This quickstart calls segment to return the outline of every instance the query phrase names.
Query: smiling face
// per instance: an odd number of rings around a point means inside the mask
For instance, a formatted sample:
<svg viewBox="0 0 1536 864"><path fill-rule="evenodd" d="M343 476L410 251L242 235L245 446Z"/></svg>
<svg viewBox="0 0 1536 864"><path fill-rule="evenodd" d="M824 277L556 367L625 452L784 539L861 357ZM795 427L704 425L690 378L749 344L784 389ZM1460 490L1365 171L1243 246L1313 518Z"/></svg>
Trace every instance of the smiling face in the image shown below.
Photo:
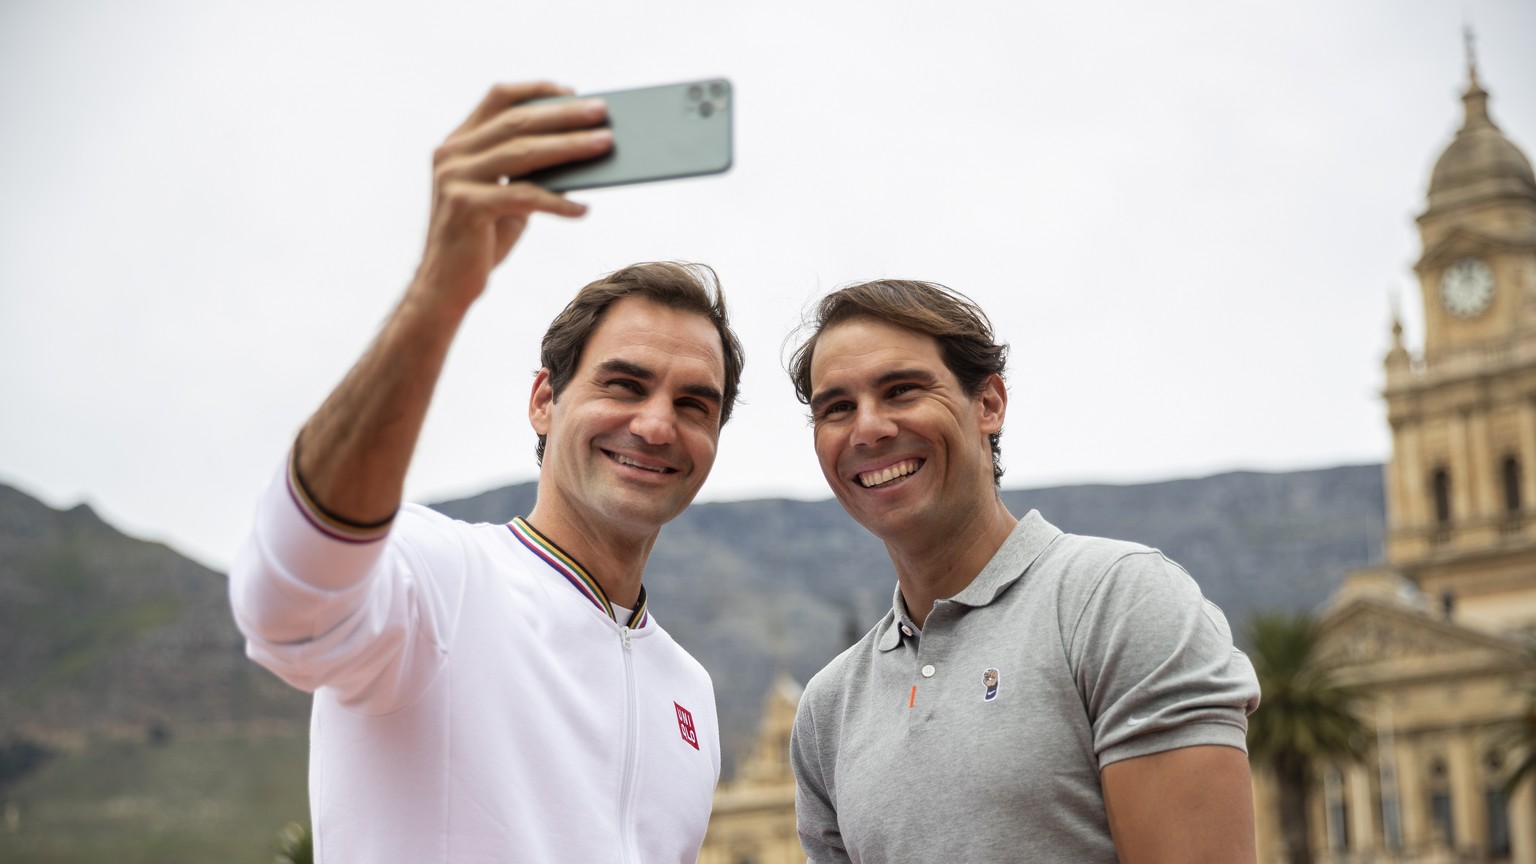
<svg viewBox="0 0 1536 864"><path fill-rule="evenodd" d="M530 423L547 441L540 477L537 529L557 535L575 532L593 538L652 536L691 502L712 468L718 441L724 385L724 355L720 337L710 320L699 314L672 309L639 297L625 297L610 306L585 347L574 375L556 401L546 369L536 377L529 409Z"/></svg>
<svg viewBox="0 0 1536 864"><path fill-rule="evenodd" d="M967 394L945 365L934 337L865 316L831 325L818 336L810 364L810 398L816 454L827 482L850 516L890 545L933 543L959 535L964 526L996 502L989 435L1001 430L1007 396L999 376L989 376L978 395Z"/></svg>

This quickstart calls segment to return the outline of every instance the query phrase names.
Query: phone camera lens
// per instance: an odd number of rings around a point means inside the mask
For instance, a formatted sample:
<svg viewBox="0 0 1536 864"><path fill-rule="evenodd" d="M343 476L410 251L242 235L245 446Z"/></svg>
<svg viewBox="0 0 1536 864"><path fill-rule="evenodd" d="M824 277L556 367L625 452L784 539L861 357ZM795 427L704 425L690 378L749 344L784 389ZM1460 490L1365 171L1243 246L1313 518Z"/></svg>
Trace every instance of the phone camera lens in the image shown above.
<svg viewBox="0 0 1536 864"><path fill-rule="evenodd" d="M712 82L709 86L710 95L714 98L721 98L724 94L724 85L719 82Z"/></svg>
<svg viewBox="0 0 1536 864"><path fill-rule="evenodd" d="M697 101L703 98L703 88L698 85L693 85L688 88L687 92L689 100Z"/></svg>
<svg viewBox="0 0 1536 864"><path fill-rule="evenodd" d="M699 114L703 117L710 117L714 112L714 103L706 101L699 104Z"/></svg>

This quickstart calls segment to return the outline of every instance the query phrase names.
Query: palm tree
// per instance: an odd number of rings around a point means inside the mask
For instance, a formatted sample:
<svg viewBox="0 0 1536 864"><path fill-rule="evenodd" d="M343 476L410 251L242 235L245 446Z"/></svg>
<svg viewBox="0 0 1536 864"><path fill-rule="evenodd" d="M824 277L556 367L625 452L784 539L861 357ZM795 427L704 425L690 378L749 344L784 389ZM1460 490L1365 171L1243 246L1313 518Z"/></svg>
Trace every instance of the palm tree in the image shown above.
<svg viewBox="0 0 1536 864"><path fill-rule="evenodd" d="M1526 776L1536 776L1536 684L1527 688L1527 701L1523 712L1512 731L1507 746L1519 761L1515 764L1503 788L1505 798L1512 797ZM1536 639L1527 644L1528 676L1531 670L1536 670Z"/></svg>
<svg viewBox="0 0 1536 864"><path fill-rule="evenodd" d="M1315 765L1323 759L1360 759L1366 730L1350 709L1363 696L1358 689L1333 682L1330 670L1319 665L1315 656L1319 640L1319 623L1307 613L1288 614L1258 614L1249 620L1245 632L1263 696L1260 706L1250 719L1248 741L1251 757L1272 769L1278 785L1280 828L1289 864L1312 864L1307 794L1313 783Z"/></svg>
<svg viewBox="0 0 1536 864"><path fill-rule="evenodd" d="M1531 700L1519 721L1518 730L1514 738L1512 750L1520 754L1519 759L1506 782L1503 790L1506 797L1512 796L1527 776L1536 775L1536 691L1532 692Z"/></svg>

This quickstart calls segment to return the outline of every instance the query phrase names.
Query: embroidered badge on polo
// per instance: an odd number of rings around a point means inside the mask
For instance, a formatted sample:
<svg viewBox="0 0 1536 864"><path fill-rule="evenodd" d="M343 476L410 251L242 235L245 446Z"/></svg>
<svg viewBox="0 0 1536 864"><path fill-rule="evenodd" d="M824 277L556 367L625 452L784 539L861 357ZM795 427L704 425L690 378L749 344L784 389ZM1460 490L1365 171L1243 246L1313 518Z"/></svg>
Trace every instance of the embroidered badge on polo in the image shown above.
<svg viewBox="0 0 1536 864"><path fill-rule="evenodd" d="M984 696L984 701L992 701L998 696L999 682L999 670L994 667L985 670L982 677L985 689Z"/></svg>
<svg viewBox="0 0 1536 864"><path fill-rule="evenodd" d="M691 713L685 708L674 702L678 722L682 739L696 750L700 749L695 725Z"/></svg>

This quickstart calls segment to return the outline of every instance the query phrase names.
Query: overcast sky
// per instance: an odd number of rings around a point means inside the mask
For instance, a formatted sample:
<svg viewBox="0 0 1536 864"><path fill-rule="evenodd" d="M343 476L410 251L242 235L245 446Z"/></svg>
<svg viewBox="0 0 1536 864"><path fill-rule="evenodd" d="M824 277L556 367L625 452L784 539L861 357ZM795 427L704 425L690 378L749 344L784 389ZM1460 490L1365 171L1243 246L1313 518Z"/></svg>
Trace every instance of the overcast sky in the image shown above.
<svg viewBox="0 0 1536 864"><path fill-rule="evenodd" d="M722 75L735 81L736 167L724 177L577 194L592 210L579 222L540 221L498 273L455 345L407 485L410 498L437 501L536 477L525 407L541 331L579 285L637 259L697 259L719 269L748 352L744 397L700 500L826 496L803 413L784 376L782 342L809 300L846 281L886 276L939 280L978 299L1013 349L1004 451L1009 488L1093 481L1137 482L1245 469L1286 470L1385 460L1390 452L1379 391L1394 294L1415 337L1421 299L1411 268L1430 169L1459 124L1466 71L1462 21L1475 27L1479 68L1494 119L1528 156L1536 154L1536 4L1529 0L1304 0L1281 3L806 2L279 2L6 0L0 17L0 479L59 508L86 501L119 527L223 568L240 542L258 490L280 463L292 435L359 354L413 272L424 235L431 151L495 82L547 77L588 92Z"/></svg>

